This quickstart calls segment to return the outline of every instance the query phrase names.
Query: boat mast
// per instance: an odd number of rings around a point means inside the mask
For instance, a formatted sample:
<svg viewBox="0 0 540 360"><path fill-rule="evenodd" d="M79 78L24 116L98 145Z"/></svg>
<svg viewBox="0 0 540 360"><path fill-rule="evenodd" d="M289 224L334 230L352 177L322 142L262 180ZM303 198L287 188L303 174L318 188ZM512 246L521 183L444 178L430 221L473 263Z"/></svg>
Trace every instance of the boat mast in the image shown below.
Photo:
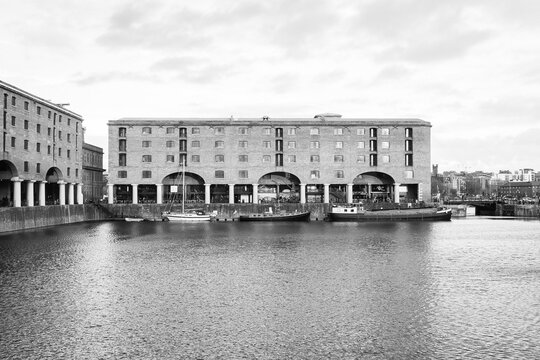
<svg viewBox="0 0 540 360"><path fill-rule="evenodd" d="M185 159L183 159L182 166L182 213L186 212L184 210L185 190Z"/></svg>

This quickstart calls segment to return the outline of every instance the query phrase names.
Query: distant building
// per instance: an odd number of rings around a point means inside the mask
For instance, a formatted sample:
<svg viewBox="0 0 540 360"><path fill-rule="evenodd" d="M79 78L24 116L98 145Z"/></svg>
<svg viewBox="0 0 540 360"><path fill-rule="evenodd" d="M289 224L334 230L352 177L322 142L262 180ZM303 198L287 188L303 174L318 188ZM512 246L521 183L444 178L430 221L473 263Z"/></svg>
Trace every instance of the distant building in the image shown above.
<svg viewBox="0 0 540 360"><path fill-rule="evenodd" d="M505 197L514 198L519 200L525 197L530 198L536 198L540 197L540 181L511 181L499 186L499 197Z"/></svg>
<svg viewBox="0 0 540 360"><path fill-rule="evenodd" d="M83 143L83 162L82 167L84 188L83 186L83 194L86 202L97 202L103 198L104 192L104 178L103 174L105 170L103 167L103 149L99 147L87 143Z"/></svg>
<svg viewBox="0 0 540 360"><path fill-rule="evenodd" d="M83 203L82 184L82 154L83 134L82 127L83 117L67 109L62 105L52 103L7 83L0 81L0 111L3 119L0 140L0 206L24 206Z"/></svg>
<svg viewBox="0 0 540 360"><path fill-rule="evenodd" d="M431 201L430 123L419 119L345 119L336 114L321 114L309 119L280 118L276 119L267 117L246 119L224 118L202 119L187 118L167 119L122 119L109 121L109 172L108 197L110 202L126 202L130 203L149 202L161 203L167 201L181 176L182 164L185 163L186 199L193 202L210 203L234 203L243 202L256 203L282 197L285 201L302 203L311 202L326 203L364 201Z"/></svg>
<svg viewBox="0 0 540 360"><path fill-rule="evenodd" d="M533 169L525 168L523 169L519 169L518 172L517 180L519 181L530 182L534 182L536 179L536 174L534 170Z"/></svg>

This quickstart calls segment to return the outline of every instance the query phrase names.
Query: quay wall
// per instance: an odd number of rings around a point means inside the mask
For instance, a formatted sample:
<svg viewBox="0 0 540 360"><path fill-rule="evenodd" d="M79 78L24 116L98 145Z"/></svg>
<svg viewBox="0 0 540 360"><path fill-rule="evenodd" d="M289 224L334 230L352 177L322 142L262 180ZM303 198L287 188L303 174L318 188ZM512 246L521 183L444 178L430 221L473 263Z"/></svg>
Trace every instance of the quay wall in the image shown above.
<svg viewBox="0 0 540 360"><path fill-rule="evenodd" d="M16 207L0 208L0 233L5 232L30 229L58 225L88 221L105 220L111 216L103 209L96 205L92 204L86 204L82 205L69 205L47 206L21 207Z"/></svg>

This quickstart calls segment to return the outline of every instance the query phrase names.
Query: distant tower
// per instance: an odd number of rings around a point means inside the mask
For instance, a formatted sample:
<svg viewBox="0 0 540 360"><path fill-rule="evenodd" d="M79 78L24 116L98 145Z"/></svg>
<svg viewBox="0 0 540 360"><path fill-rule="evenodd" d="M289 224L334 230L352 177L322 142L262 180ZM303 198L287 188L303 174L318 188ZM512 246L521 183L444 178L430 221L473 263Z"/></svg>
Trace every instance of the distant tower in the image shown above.
<svg viewBox="0 0 540 360"><path fill-rule="evenodd" d="M437 177L438 175L438 164L434 164L433 166L432 164L432 176Z"/></svg>

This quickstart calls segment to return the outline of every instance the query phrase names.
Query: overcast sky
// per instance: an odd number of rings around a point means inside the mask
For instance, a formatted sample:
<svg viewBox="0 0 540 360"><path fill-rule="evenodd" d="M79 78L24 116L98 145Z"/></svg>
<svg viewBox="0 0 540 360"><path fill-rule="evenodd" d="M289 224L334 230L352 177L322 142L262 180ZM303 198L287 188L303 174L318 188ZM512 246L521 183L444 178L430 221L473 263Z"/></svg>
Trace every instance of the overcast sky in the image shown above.
<svg viewBox="0 0 540 360"><path fill-rule="evenodd" d="M70 109L85 118L86 140L107 150L107 121L124 117L263 117L293 117L310 118L319 113L334 112L350 118L413 117L432 122L432 161L440 170L495 171L501 169L540 168L540 0L437 1L433 0L250 0L144 1L0 0L0 79L56 103L70 103Z"/></svg>

